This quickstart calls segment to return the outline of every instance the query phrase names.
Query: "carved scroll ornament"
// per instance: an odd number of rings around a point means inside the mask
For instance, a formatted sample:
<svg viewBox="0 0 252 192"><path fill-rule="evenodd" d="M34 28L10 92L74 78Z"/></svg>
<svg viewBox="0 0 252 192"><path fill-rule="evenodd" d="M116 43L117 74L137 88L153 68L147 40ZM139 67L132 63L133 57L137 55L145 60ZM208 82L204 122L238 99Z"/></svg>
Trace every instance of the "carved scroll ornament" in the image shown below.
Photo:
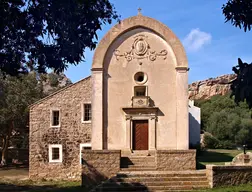
<svg viewBox="0 0 252 192"><path fill-rule="evenodd" d="M137 35L139 36L136 36L131 49L130 51L126 51L125 53L120 53L120 51L115 49L114 54L115 55L117 60L121 57L125 57L125 59L129 62L133 60L134 59L142 59L146 58L152 61L156 60L157 57L163 57L165 60L168 53L167 50L162 50L158 52L154 51L151 50L149 45L147 41L146 40L146 36L142 35Z"/></svg>

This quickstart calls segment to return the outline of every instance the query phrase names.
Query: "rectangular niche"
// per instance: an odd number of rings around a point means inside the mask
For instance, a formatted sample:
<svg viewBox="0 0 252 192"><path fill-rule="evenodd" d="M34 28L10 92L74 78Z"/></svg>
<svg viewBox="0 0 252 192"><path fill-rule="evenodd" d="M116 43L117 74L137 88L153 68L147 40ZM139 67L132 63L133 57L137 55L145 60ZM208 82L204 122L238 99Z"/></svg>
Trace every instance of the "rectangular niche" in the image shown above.
<svg viewBox="0 0 252 192"><path fill-rule="evenodd" d="M147 96L147 87L145 86L135 86L134 89L134 96L138 97Z"/></svg>

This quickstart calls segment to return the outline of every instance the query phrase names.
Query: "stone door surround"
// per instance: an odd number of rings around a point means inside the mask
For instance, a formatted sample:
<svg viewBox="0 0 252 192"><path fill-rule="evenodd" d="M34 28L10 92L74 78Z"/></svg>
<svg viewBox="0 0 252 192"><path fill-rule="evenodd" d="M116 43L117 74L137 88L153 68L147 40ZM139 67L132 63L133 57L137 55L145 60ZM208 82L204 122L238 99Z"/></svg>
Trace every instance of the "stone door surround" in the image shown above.
<svg viewBox="0 0 252 192"><path fill-rule="evenodd" d="M136 120L148 120L148 150L156 150L156 127L157 113L158 109L157 107L139 108L134 108L130 107L128 108L123 108L124 113L125 111L126 127L126 136L125 149L126 151L131 150L133 150L133 121Z"/></svg>

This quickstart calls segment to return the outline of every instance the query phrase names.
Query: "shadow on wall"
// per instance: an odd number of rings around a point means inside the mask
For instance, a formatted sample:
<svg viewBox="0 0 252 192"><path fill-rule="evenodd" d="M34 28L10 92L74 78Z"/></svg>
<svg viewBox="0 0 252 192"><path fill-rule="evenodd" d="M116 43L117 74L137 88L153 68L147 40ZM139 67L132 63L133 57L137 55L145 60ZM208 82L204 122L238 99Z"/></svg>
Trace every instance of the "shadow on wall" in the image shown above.
<svg viewBox="0 0 252 192"><path fill-rule="evenodd" d="M135 190L141 191L145 191L147 192L148 190L146 186L138 182L127 182L128 175L120 175L120 178L114 177L110 178L110 179L101 173L95 168L84 160L82 158L82 164L84 168L82 170L82 183L83 189L93 189L90 191L122 191L120 190L127 191L137 191Z"/></svg>
<svg viewBox="0 0 252 192"><path fill-rule="evenodd" d="M189 111L189 140L190 146L195 146L200 145L200 124L196 118L195 120L195 117L190 113L194 111Z"/></svg>
<svg viewBox="0 0 252 192"><path fill-rule="evenodd" d="M99 184L103 181L109 179L106 176L101 173L95 168L82 158L82 186L83 186L89 189Z"/></svg>

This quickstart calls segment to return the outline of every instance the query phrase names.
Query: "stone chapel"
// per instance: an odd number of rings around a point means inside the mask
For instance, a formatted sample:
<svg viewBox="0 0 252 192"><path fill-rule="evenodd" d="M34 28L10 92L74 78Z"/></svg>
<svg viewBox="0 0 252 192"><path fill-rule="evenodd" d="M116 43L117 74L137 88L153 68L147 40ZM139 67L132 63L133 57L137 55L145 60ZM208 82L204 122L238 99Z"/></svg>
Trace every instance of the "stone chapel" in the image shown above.
<svg viewBox="0 0 252 192"><path fill-rule="evenodd" d="M188 99L188 63L185 51L180 41L172 31L165 25L154 19L139 14L139 15L125 19L113 27L102 39L96 48L93 60L91 76L83 79L33 104L30 108L30 154L29 159L30 167L29 174L31 179L41 178L54 179L70 179L77 180L82 177L84 183L108 178L112 176L122 168L122 157L127 157L139 153L148 158L154 158L151 170L191 170L196 169L195 150L189 150L189 144L198 144L200 139L200 112ZM94 179L89 179L92 174Z"/></svg>

